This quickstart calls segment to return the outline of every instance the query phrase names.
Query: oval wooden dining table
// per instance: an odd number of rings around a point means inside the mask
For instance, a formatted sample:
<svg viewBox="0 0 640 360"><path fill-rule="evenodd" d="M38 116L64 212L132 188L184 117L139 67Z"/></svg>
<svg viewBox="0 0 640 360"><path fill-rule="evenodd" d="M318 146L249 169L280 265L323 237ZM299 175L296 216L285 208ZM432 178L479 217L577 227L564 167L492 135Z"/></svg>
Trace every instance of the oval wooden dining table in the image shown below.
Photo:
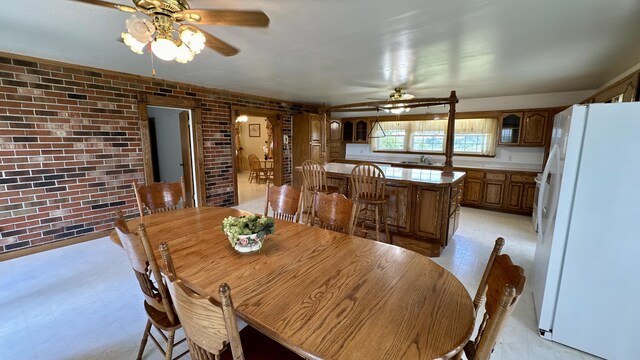
<svg viewBox="0 0 640 360"><path fill-rule="evenodd" d="M234 252L221 229L222 220L228 216L239 216L247 213L231 208L202 207L184 209L147 216L143 220L157 257L161 259L158 247L163 241L168 243L179 276L190 285L218 299L218 286L225 282L229 284L238 316L250 325L304 357L314 359L448 359L459 351L472 335L474 321L474 310L470 295L455 276L425 256L399 247L290 222L276 220L276 233L268 236L260 253L247 255ZM132 230L139 224L140 218L128 222Z"/></svg>

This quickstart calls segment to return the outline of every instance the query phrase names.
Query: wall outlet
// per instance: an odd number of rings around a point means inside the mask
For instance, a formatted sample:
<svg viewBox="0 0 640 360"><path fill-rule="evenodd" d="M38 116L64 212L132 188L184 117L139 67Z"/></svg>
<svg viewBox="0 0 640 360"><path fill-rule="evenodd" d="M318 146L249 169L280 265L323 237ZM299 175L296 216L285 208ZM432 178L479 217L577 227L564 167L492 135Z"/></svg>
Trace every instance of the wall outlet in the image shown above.
<svg viewBox="0 0 640 360"><path fill-rule="evenodd" d="M512 157L510 154L508 157L508 161L512 161Z"/></svg>

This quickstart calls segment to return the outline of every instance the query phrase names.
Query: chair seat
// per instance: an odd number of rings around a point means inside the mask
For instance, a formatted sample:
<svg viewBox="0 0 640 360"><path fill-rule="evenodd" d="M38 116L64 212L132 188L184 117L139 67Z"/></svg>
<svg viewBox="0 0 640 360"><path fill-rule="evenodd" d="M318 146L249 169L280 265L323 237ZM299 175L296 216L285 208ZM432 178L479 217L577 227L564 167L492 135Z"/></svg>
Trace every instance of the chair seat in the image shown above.
<svg viewBox="0 0 640 360"><path fill-rule="evenodd" d="M240 333L241 342L245 357L248 360L283 360L294 359L299 360L302 358L285 347L250 326L246 326ZM220 360L233 360L231 349L227 349L221 353Z"/></svg>
<svg viewBox="0 0 640 360"><path fill-rule="evenodd" d="M389 195L385 195L384 198L380 198L366 199L359 198L355 200L353 200L357 203L368 205L384 204L384 203L388 202L388 201L390 197Z"/></svg>
<svg viewBox="0 0 640 360"><path fill-rule="evenodd" d="M336 186L329 186L328 184L326 192L325 190L323 193L329 194L334 193L338 193L340 192L340 188Z"/></svg>
<svg viewBox="0 0 640 360"><path fill-rule="evenodd" d="M144 304L145 310L147 314L149 319L154 326L165 331L170 331L175 330L181 327L181 325L179 322L173 326L166 313L157 309L149 304L145 300Z"/></svg>

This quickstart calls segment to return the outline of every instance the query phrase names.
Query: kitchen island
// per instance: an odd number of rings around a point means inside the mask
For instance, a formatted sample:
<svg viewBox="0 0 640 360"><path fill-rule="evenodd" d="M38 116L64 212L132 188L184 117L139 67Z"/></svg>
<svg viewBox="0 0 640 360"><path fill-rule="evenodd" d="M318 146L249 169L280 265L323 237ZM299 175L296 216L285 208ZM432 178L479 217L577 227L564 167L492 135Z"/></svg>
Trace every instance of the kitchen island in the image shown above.
<svg viewBox="0 0 640 360"><path fill-rule="evenodd" d="M463 195L465 172L455 172L449 177L443 176L443 171L425 169L392 167L381 163L380 167L386 176L387 192L389 199L387 209L387 222L391 236L391 243L417 252L429 256L438 256L447 245L458 227L460 215L460 205ZM336 163L327 163L325 167L329 184L340 187L345 195L350 196L351 192L349 180L354 164Z"/></svg>

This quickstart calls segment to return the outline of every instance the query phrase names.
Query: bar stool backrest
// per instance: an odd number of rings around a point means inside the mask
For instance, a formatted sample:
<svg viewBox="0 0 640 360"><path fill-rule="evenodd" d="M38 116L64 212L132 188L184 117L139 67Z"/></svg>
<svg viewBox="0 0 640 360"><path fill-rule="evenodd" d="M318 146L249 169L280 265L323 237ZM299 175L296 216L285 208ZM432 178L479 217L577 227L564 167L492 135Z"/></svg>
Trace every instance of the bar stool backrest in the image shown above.
<svg viewBox="0 0 640 360"><path fill-rule="evenodd" d="M354 167L351 173L351 186L354 200L381 200L385 199L386 193L386 178L381 168L372 163L360 163Z"/></svg>
<svg viewBox="0 0 640 360"><path fill-rule="evenodd" d="M311 192L320 191L327 191L327 184L326 173L324 167L318 162L314 160L305 160L302 165L302 170L304 185L306 190Z"/></svg>

